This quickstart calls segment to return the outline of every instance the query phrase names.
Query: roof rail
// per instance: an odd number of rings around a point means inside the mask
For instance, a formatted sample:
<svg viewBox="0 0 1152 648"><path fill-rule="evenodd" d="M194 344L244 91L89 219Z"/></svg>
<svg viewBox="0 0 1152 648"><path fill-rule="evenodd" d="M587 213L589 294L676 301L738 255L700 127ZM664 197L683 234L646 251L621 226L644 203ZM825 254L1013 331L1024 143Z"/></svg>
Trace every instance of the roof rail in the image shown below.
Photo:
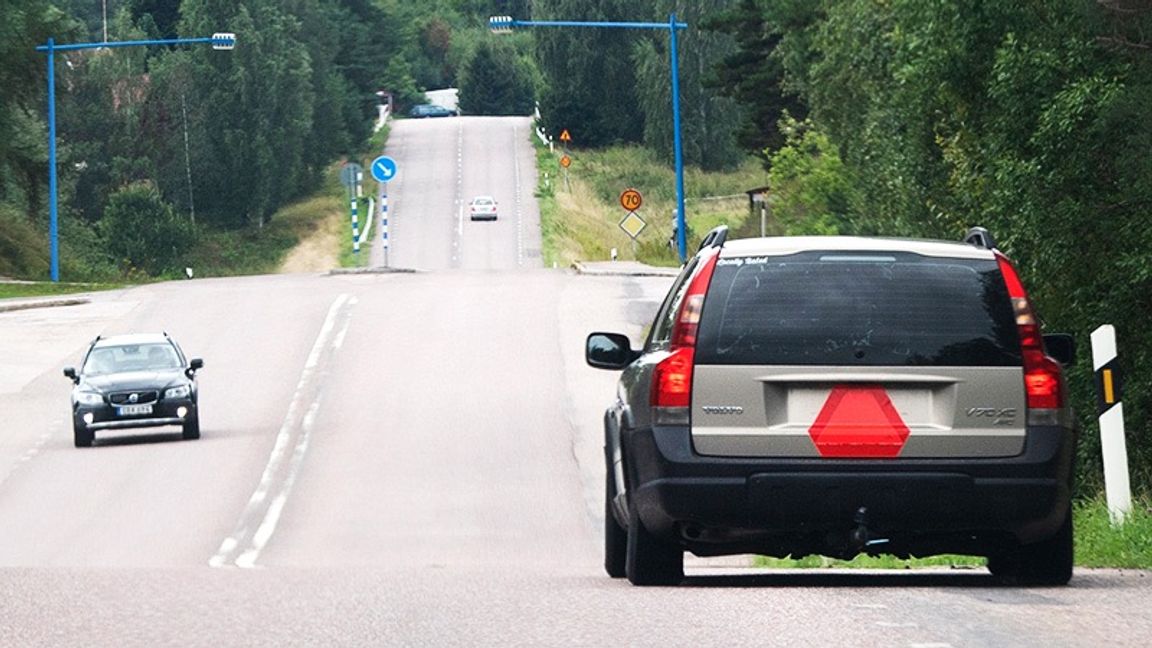
<svg viewBox="0 0 1152 648"><path fill-rule="evenodd" d="M995 239L986 228L980 227L971 227L963 238L963 242L979 247L987 249L995 249L997 245Z"/></svg>
<svg viewBox="0 0 1152 648"><path fill-rule="evenodd" d="M700 244L698 251L705 249L707 247L722 247L727 238L729 230L728 226L724 225L720 225L709 231Z"/></svg>

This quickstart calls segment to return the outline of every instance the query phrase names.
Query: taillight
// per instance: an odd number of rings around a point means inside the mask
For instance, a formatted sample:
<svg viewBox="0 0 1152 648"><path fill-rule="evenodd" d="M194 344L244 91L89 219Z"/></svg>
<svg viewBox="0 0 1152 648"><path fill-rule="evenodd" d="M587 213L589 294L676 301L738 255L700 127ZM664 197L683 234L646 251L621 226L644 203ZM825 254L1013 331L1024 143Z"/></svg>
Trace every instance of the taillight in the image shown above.
<svg viewBox="0 0 1152 648"><path fill-rule="evenodd" d="M1058 409L1064 407L1064 390L1061 365L1044 353L1043 339L1036 317L1019 276L1008 259L997 251L996 257L1011 299L1022 350L1027 408L1032 409Z"/></svg>
<svg viewBox="0 0 1152 648"><path fill-rule="evenodd" d="M673 351L670 355L654 367L652 382L653 387L651 403L654 407L679 407L686 408L690 406L691 387L694 358L694 347L683 347Z"/></svg>
<svg viewBox="0 0 1152 648"><path fill-rule="evenodd" d="M708 257L703 259L694 276L690 280L678 307L671 334L670 355L654 366L650 404L658 408L686 408L690 407L695 345L705 297L720 252L716 248Z"/></svg>

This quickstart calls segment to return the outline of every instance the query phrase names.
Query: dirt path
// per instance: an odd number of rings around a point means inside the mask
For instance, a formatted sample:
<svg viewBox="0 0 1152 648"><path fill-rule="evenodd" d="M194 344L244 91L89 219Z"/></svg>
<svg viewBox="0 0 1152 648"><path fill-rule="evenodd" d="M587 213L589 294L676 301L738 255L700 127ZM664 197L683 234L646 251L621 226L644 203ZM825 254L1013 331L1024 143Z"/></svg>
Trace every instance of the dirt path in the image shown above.
<svg viewBox="0 0 1152 648"><path fill-rule="evenodd" d="M311 233L301 241L299 245L288 254L279 270L280 273L292 273L325 272L339 266L340 237L344 235L344 222L343 213L333 212L323 219Z"/></svg>

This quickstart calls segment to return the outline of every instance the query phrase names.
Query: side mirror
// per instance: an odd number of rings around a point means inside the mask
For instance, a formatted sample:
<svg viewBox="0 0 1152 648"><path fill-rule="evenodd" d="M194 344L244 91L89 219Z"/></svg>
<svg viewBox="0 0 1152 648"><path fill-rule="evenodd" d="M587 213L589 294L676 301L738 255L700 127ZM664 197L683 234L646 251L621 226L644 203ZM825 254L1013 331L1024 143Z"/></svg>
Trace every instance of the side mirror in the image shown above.
<svg viewBox="0 0 1152 648"><path fill-rule="evenodd" d="M203 360L199 358L194 358L190 360L188 369L185 373L191 378L193 376L194 372L203 368Z"/></svg>
<svg viewBox="0 0 1152 648"><path fill-rule="evenodd" d="M616 333L605 333L597 332L589 335L586 340L585 358L587 363L594 368L614 370L619 370L626 367L639 357L639 353L631 349L629 338L625 335Z"/></svg>
<svg viewBox="0 0 1152 648"><path fill-rule="evenodd" d="M1076 348L1074 336L1067 334L1063 334L1055 333L1053 334L1045 334L1043 337L1045 348L1048 355L1059 362L1062 366L1073 366L1076 362Z"/></svg>
<svg viewBox="0 0 1152 648"><path fill-rule="evenodd" d="M74 367L65 367L63 370L63 376L67 377L73 381L74 384L80 382Z"/></svg>

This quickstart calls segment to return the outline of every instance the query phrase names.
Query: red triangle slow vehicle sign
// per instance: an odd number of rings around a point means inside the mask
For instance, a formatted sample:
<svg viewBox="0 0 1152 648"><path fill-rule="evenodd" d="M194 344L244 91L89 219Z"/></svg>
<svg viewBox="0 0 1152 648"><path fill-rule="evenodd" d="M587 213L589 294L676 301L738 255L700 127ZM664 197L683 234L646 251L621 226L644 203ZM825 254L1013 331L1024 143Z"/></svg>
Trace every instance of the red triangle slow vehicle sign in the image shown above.
<svg viewBox="0 0 1152 648"><path fill-rule="evenodd" d="M833 389L809 431L810 435L821 457L850 458L890 458L898 456L905 444L910 432L883 387L872 385L836 385Z"/></svg>

